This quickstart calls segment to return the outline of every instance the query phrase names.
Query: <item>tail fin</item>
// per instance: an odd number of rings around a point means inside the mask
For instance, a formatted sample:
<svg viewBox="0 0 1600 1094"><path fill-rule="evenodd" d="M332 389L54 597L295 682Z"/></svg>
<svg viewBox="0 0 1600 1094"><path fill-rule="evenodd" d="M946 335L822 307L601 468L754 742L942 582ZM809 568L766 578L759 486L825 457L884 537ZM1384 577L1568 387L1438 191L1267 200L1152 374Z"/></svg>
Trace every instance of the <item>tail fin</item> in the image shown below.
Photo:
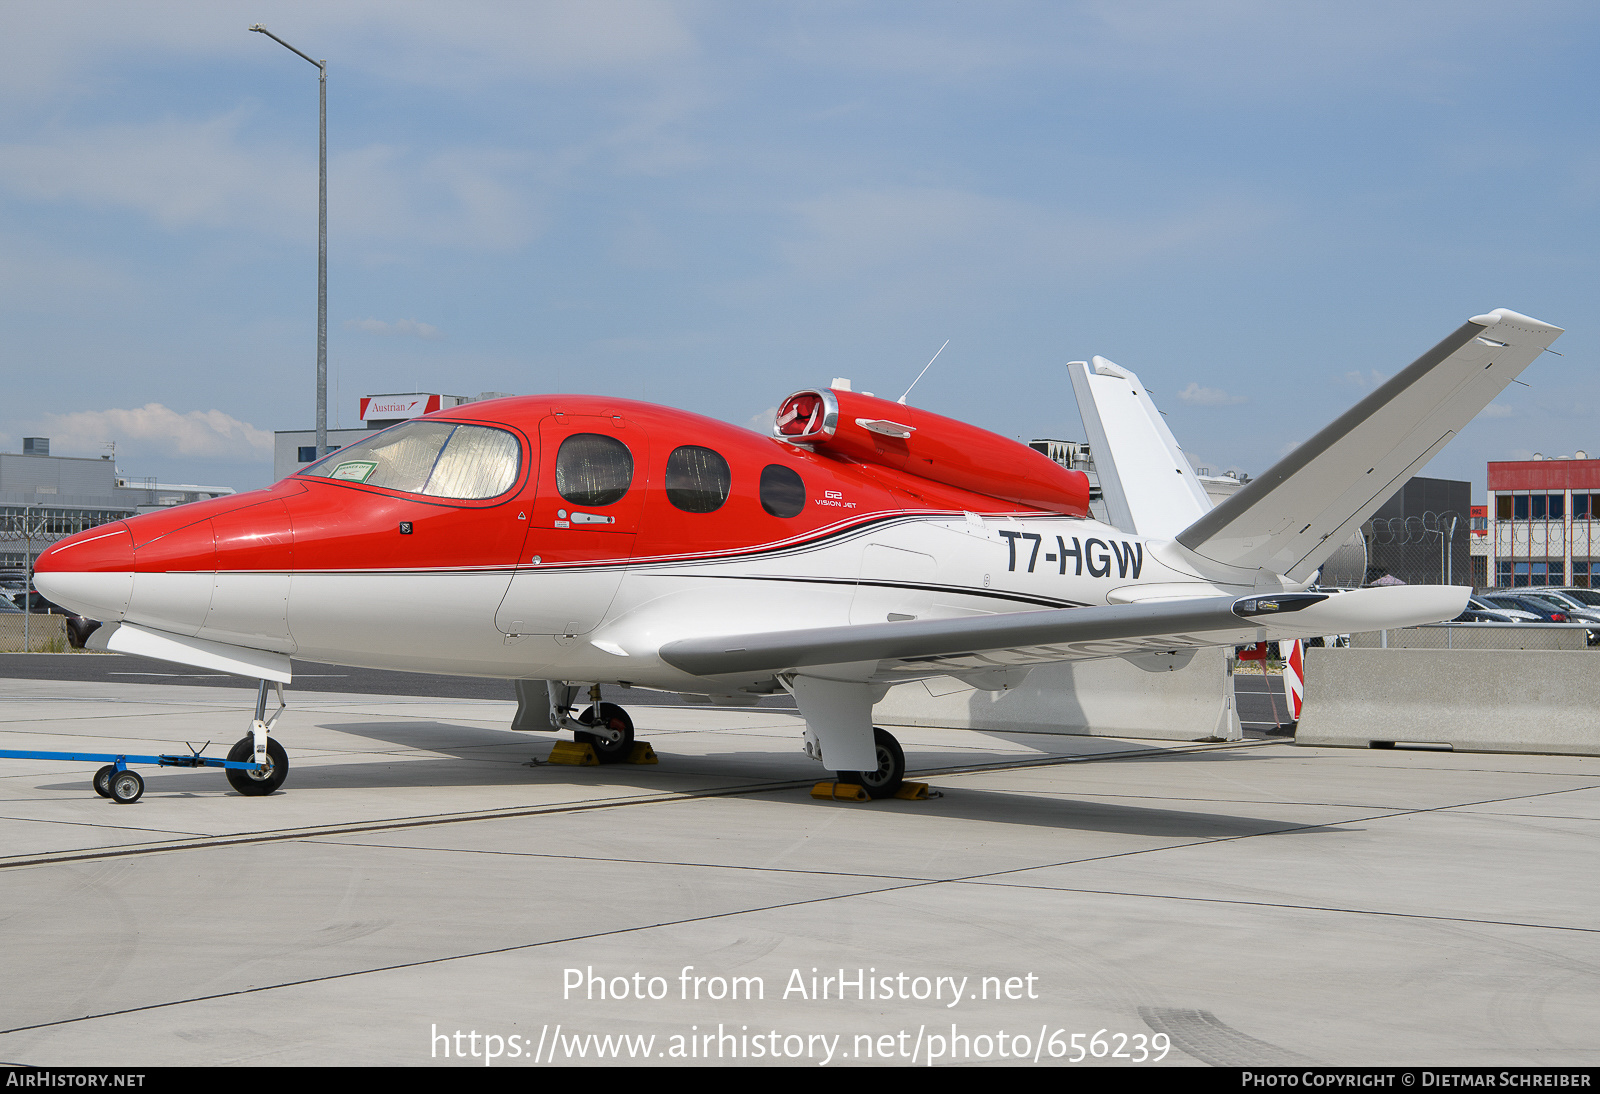
<svg viewBox="0 0 1600 1094"><path fill-rule="evenodd" d="M1068 367L1111 524L1127 532L1157 538L1171 538L1210 509L1211 503L1188 461L1136 375L1097 355L1091 363L1069 362Z"/></svg>
<svg viewBox="0 0 1600 1094"><path fill-rule="evenodd" d="M1260 569L1306 582L1335 549L1562 333L1562 329L1502 308L1473 318L1277 464L1178 534L1177 542L1205 559L1242 569Z"/></svg>

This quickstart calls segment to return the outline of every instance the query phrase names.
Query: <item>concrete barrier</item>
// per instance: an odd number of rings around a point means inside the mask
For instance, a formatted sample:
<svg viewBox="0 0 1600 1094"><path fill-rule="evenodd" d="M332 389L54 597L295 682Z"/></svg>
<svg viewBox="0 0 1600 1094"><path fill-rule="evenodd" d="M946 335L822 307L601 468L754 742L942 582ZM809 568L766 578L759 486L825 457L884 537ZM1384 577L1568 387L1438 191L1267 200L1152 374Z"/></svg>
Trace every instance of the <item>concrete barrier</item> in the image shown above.
<svg viewBox="0 0 1600 1094"><path fill-rule="evenodd" d="M1352 633L1349 644L1351 648L1428 649L1582 650L1588 648L1588 629L1580 624L1517 624L1463 623Z"/></svg>
<svg viewBox="0 0 1600 1094"><path fill-rule="evenodd" d="M1306 658L1305 703L1295 740L1300 745L1367 747L1397 743L1447 745L1456 750L1600 755L1600 676L1595 653L1584 650L1351 649L1308 649Z"/></svg>
<svg viewBox="0 0 1600 1094"><path fill-rule="evenodd" d="M26 622L27 649L24 650L25 622L23 613L0 615L0 652L67 652L70 648L68 643L65 616L45 614L33 614Z"/></svg>
<svg viewBox="0 0 1600 1094"><path fill-rule="evenodd" d="M1200 649L1184 669L1151 673L1119 658L1034 666L1020 686L1001 692L980 691L947 676L894 686L873 710L873 722L887 726L924 726L1054 734L1089 735L1189 741L1220 736L1235 740L1242 736L1232 706L1231 681L1227 673L1226 648Z"/></svg>

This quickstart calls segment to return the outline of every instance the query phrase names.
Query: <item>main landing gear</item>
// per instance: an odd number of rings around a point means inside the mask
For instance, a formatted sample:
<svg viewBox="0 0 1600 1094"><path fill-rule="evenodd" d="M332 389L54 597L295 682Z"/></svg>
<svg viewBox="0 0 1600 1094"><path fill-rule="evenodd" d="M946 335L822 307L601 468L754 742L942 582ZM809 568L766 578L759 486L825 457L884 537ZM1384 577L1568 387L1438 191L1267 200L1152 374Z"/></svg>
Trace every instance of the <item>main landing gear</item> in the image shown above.
<svg viewBox="0 0 1600 1094"><path fill-rule="evenodd" d="M875 726L873 730L878 767L872 771L836 771L839 782L861 786L872 799L894 797L903 784L906 768L904 753L896 738L888 732Z"/></svg>
<svg viewBox="0 0 1600 1094"><path fill-rule="evenodd" d="M623 708L615 704L601 701L601 689L597 683L588 687L589 705L577 716L573 701L580 689L580 685L548 680L549 710L549 728L555 730L572 729L577 746L590 746L596 761L601 764L615 764L644 761L635 759L635 732L631 718ZM524 728L523 694L519 689L519 713L514 728ZM567 759L553 762L573 762ZM544 728L529 725L525 728Z"/></svg>
<svg viewBox="0 0 1600 1094"><path fill-rule="evenodd" d="M575 731L575 739L580 744L590 744L600 764L611 764L627 762L631 756L634 743L634 727L630 717L624 709L614 704L595 701L576 719L580 725L594 727L595 732ZM597 684L591 690L591 699L598 700L599 689Z"/></svg>

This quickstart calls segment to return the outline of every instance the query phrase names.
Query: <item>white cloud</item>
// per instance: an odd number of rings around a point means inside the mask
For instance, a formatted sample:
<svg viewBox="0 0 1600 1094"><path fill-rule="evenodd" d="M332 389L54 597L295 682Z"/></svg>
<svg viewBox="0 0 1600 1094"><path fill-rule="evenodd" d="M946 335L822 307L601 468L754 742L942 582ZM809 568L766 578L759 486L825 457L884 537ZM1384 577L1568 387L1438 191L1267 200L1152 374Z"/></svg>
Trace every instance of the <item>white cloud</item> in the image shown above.
<svg viewBox="0 0 1600 1094"><path fill-rule="evenodd" d="M64 306L71 308L84 299L94 299L103 303L114 297L125 298L138 293L140 287L137 281L122 271L110 260L83 257L63 252L59 245L39 240L31 235L0 233L0 298L9 310L57 310Z"/></svg>
<svg viewBox="0 0 1600 1094"><path fill-rule="evenodd" d="M827 63L920 78L972 83L998 72L1072 71L1094 81L1129 80L1160 95L1179 90L1190 100L1228 98L1268 90L1280 96L1308 90L1378 87L1427 94L1458 85L1473 74L1460 49L1479 20L1493 19L1500 11L1487 0L1463 0L1451 9L1457 18L1441 22L1433 6L1383 4L1297 5L1258 0L1210 0L1133 4L1111 0L1091 0L1082 3L1028 6L1025 19L995 17L995 5L920 5L918 19L899 18L897 9L883 5L834 6L831 19L807 21L803 33L790 36L788 49L811 64ZM1537 13L1505 47L1514 48L1545 29Z"/></svg>
<svg viewBox="0 0 1600 1094"><path fill-rule="evenodd" d="M373 318L358 320L348 320L343 324L346 329L381 335L396 335L416 337L425 340L437 340L444 336L436 326L409 319L402 319L391 323Z"/></svg>
<svg viewBox="0 0 1600 1094"><path fill-rule="evenodd" d="M46 100L72 94L98 79L115 60L134 55L157 57L160 64L181 65L199 58L239 65L270 63L296 67L306 64L263 36L245 33L265 12L267 27L312 56L329 58L333 74L357 70L385 79L435 86L475 86L491 80L564 79L602 72L637 77L696 54L696 40L680 6L660 0L567 0L524 4L462 3L443 5L425 0L343 0L336 4L290 0L245 4L213 0L147 0L137 3L7 4L7 33L0 42L0 88Z"/></svg>
<svg viewBox="0 0 1600 1094"><path fill-rule="evenodd" d="M274 444L272 434L219 410L178 412L154 401L140 408L79 411L45 417L46 427L55 454L98 454L105 442L117 442L119 455L206 458L240 462L271 462Z"/></svg>
<svg viewBox="0 0 1600 1094"><path fill-rule="evenodd" d="M1364 392L1373 391L1389 379L1388 375L1373 369L1364 373L1358 370L1345 372L1345 380L1354 385Z"/></svg>
<svg viewBox="0 0 1600 1094"><path fill-rule="evenodd" d="M778 408L773 406L749 418L746 424L750 430L771 436L776 419Z"/></svg>
<svg viewBox="0 0 1600 1094"><path fill-rule="evenodd" d="M1069 214L1050 207L954 189L888 187L877 189L854 189L823 195L795 206L805 232L783 246L787 259L802 272L830 279L897 266L951 272L1008 269L1026 272L1128 269L1152 256L1219 241L1261 227L1277 214L1253 206L1222 204L1135 222Z"/></svg>
<svg viewBox="0 0 1600 1094"><path fill-rule="evenodd" d="M289 210L316 212L314 195L292 202L288 194L315 195L316 174L294 166L294 158L242 152L235 141L241 117L236 112L200 122L163 121L145 125L109 126L57 135L34 144L13 144L0 147L0 183L25 197L49 201L71 201L97 208L131 206L169 228L193 225L216 227L248 220L271 223Z"/></svg>
<svg viewBox="0 0 1600 1094"><path fill-rule="evenodd" d="M1197 382L1191 382L1188 387L1178 393L1178 397L1183 403L1193 406L1221 406L1241 404L1248 401L1247 396L1231 395L1219 389L1203 387Z"/></svg>
<svg viewBox="0 0 1600 1094"><path fill-rule="evenodd" d="M100 127L55 134L32 143L0 145L0 186L31 200L75 203L96 209L125 208L141 212L167 228L237 228L297 239L315 238L317 173L314 157L248 139L248 113L236 111L208 119ZM403 240L504 251L524 243L540 225L528 184L531 161L527 153L456 147L420 157L396 146L370 145L329 157L329 217L343 237L360 240Z"/></svg>
<svg viewBox="0 0 1600 1094"><path fill-rule="evenodd" d="M1479 417L1488 419L1507 418L1514 416L1516 412L1512 407L1498 403L1491 403L1480 412Z"/></svg>
<svg viewBox="0 0 1600 1094"><path fill-rule="evenodd" d="M355 150L330 163L329 216L355 237L377 240L406 239L440 245L468 246L490 250L511 250L533 237L543 225L531 183L533 160L531 154L493 149L450 149L420 158L403 148L375 145Z"/></svg>

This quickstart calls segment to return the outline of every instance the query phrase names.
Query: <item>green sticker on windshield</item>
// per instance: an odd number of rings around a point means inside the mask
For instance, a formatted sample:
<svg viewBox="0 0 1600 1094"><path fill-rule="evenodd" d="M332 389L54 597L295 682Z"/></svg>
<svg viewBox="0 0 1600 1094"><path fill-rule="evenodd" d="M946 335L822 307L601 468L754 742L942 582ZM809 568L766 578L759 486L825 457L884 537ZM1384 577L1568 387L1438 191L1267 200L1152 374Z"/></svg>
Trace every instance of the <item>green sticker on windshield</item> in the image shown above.
<svg viewBox="0 0 1600 1094"><path fill-rule="evenodd" d="M365 482L376 469L377 465L375 461L349 461L338 465L332 472L329 477L334 479L361 482Z"/></svg>

